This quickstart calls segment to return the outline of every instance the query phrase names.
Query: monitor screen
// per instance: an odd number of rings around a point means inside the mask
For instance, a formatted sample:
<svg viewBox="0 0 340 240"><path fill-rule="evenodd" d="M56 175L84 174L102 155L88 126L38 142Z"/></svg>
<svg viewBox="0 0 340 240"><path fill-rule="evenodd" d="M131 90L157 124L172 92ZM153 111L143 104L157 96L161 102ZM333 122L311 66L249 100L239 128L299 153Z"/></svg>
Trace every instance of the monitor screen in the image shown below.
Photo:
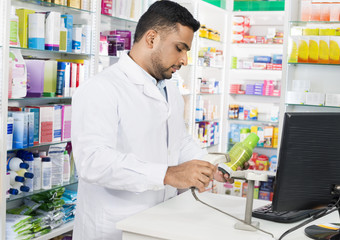
<svg viewBox="0 0 340 240"><path fill-rule="evenodd" d="M332 202L336 198L332 194L332 188L336 185L340 185L340 113L328 112L286 112L284 118L279 155L279 163L276 177L276 181L272 206L274 211L285 211L309 209L326 205Z"/></svg>

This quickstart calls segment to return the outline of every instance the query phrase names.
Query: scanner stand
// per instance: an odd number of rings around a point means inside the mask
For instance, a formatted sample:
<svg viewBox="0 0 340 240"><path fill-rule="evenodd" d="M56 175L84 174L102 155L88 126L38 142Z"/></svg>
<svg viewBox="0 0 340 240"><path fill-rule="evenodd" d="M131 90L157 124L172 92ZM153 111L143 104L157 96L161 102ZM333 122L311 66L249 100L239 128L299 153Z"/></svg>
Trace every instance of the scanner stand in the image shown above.
<svg viewBox="0 0 340 240"><path fill-rule="evenodd" d="M258 230L248 225L252 225L258 228L260 224L260 223L256 221L252 222L251 220L252 216L253 204L254 189L255 181L267 181L268 179L268 173L261 171L249 170L245 170L243 171L235 171L231 173L231 178L247 180L248 182L248 187L247 191L246 202L245 217L244 222L237 222L234 226L235 229L250 231L254 231Z"/></svg>

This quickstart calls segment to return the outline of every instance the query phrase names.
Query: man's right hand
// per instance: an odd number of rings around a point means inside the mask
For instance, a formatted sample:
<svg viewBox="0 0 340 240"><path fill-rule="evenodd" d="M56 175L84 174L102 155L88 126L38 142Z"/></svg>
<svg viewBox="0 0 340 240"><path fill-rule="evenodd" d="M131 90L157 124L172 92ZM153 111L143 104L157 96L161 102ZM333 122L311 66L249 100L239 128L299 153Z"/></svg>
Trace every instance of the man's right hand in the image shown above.
<svg viewBox="0 0 340 240"><path fill-rule="evenodd" d="M206 187L208 186L214 175L218 167L205 161L199 160L192 160L181 164L177 166L168 167L164 180L164 185L170 185L174 187L179 189L183 189L192 187L196 187L199 192L204 192Z"/></svg>

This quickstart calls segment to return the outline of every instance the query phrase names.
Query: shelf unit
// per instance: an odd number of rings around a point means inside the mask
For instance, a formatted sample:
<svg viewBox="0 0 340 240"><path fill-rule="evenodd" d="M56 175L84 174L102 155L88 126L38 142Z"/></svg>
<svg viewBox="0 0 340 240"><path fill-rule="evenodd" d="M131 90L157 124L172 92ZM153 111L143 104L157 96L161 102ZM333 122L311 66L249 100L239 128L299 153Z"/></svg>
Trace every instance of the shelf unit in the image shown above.
<svg viewBox="0 0 340 240"><path fill-rule="evenodd" d="M228 66L228 73L227 80L228 84L226 96L225 107L228 112L228 105L252 106L258 109L258 116L257 120L246 120L229 118L228 114L226 115L227 121L227 126L224 135L227 140L226 145L226 152L234 145L231 144L230 133L232 131L231 124L236 124L233 128L237 125L241 128L248 127L253 125L262 127L269 126L279 127L279 122L271 122L271 111L275 112L280 110L280 106L281 96L265 95L259 95L251 94L250 90L248 95L241 91L240 94L236 93L231 89L232 84L241 85L241 90L245 91L247 86L264 83L264 80L273 80L279 90L282 83L282 76L283 70L251 69L244 69L241 64L243 59L249 62L256 56L273 56L273 54L284 54L284 44L278 43L243 43L233 42L233 38L226 44L229 45L228 56L231 60ZM232 17L243 16L249 18L249 35L254 36L267 36L269 27L275 29L276 33L278 31L284 32L284 25L285 11L234 11L232 13ZM254 150L259 153L271 156L277 154L277 148L268 148L258 147ZM253 3L241 3L234 3L233 9L241 7L243 10L244 4L248 5ZM231 19L230 28L228 34L232 36L233 32L233 24Z"/></svg>
<svg viewBox="0 0 340 240"><path fill-rule="evenodd" d="M227 15L227 11L223 9L210 4L201 0L179 0L178 3L187 8L199 22L207 27L219 31L221 39L217 41L205 38L199 36L199 30L195 33L189 57L189 62L188 66L182 68L173 78L175 84L179 85L185 104L185 111L184 116L187 127L187 131L205 148L210 152L222 151L222 138L224 120L223 116L226 66L226 29L228 20ZM199 62L199 51L204 48L214 48L223 51L223 59L221 63L217 65L203 65L202 56ZM214 142L208 143L202 143L202 135L199 134L199 128L204 129L203 125L207 126L207 123L211 124L218 123L218 132L214 130ZM212 93L202 93L200 89L201 79L206 79L212 81L218 81L220 91ZM202 120L202 115L197 114L198 104L198 99L201 99L201 103L214 105L214 112L213 116L205 116ZM215 17L211 19L211 12ZM204 111L200 108L201 113ZM219 19L219 21L214 20Z"/></svg>
<svg viewBox="0 0 340 240"><path fill-rule="evenodd" d="M339 64L321 63L299 62L289 62L289 56L291 48L288 44L286 51L288 54L284 60L287 64L287 68L284 72L285 84L282 88L285 89L283 99L284 99L281 103L281 109L285 109L280 114L280 120L284 117L284 112L295 112L297 111L302 112L306 111L308 112L312 111L319 112L340 112L340 106L314 105L309 102L305 102L304 104L298 104L289 99L287 93L290 91L295 91L293 83L294 80L309 80L310 84L310 91L312 92L336 94L340 94L339 73L340 69ZM339 26L340 22L338 21L331 21L327 22L323 21L301 21L301 1L286 1L285 6L287 10L286 29L287 35L285 41L291 43L292 37L300 37L304 28L335 28Z"/></svg>
<svg viewBox="0 0 340 240"><path fill-rule="evenodd" d="M60 59L83 59L88 60L88 67L86 73L86 79L97 72L98 58L97 52L99 36L97 32L99 22L101 1L97 0L91 2L91 11L63 6L56 4L44 2L37 0L8 0L0 2L0 7L1 11L0 24L1 38L0 43L1 61L0 59L1 73L1 151L0 182L5 183L7 151L5 141L7 133L7 106L21 107L29 105L42 105L50 103L58 104L63 103L71 104L71 97L53 97L8 99L8 86L7 82L8 76L8 59L10 49L19 49L25 58ZM90 25L92 30L89 38L91 38L91 48L89 52L85 54L83 53L79 54L73 53L30 49L10 46L8 41L9 37L9 15L11 7L20 8L26 8L41 12L52 11L73 15L73 20L74 24ZM22 193L17 196L13 196L6 200L6 188L5 184L0 184L1 191L0 196L1 203L0 226L0 238L5 240L6 234L6 210L22 204L23 198L46 190L35 191L31 193ZM73 229L73 222L66 224L59 228L53 230L49 233L36 239L49 239L69 231ZM62 142L45 143L26 148L27 150L34 149L46 150L52 145L70 142L68 141L60 141ZM77 179L73 179L68 183L62 186L75 190L77 187ZM16 151L20 149L12 149L9 151Z"/></svg>

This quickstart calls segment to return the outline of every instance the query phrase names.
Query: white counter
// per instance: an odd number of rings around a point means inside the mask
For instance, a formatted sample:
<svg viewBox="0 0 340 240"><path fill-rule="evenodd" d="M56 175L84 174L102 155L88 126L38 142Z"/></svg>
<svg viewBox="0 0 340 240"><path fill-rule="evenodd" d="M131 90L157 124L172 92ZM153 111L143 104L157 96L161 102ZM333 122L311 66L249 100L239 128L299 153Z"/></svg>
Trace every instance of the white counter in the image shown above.
<svg viewBox="0 0 340 240"><path fill-rule="evenodd" d="M259 231L243 231L234 229L234 224L238 221L230 217L204 205L194 199L190 191L188 191L183 194L128 218L117 223L117 228L123 230L123 240L169 239L172 240L210 240L217 239L240 240L262 240L273 239L269 236ZM208 193L198 194L198 196L201 200L233 215L239 218L244 219L245 204L246 200L245 198ZM282 224L254 218L252 220L260 221L260 228L261 228L274 234L275 238L279 238L281 234L290 228L297 225L299 223L289 224ZM299 240L310 239L304 235L304 227L282 238L285 240ZM310 224L334 222L340 222L339 215L337 211L329 215L317 220ZM268 201L254 200L254 208L267 204Z"/></svg>

